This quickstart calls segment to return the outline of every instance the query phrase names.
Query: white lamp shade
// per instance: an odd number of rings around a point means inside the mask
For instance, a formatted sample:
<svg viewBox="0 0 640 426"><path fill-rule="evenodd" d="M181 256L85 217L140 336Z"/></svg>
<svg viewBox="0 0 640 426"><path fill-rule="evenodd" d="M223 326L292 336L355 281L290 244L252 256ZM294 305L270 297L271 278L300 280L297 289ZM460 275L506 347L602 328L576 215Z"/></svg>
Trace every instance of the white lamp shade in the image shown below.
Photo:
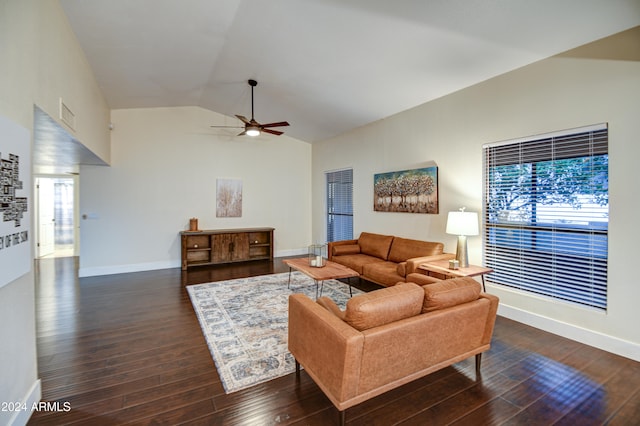
<svg viewBox="0 0 640 426"><path fill-rule="evenodd" d="M478 214L474 212L454 211L456 212L449 212L446 229L446 233L461 236L469 236L478 235L479 231L478 224Z"/></svg>

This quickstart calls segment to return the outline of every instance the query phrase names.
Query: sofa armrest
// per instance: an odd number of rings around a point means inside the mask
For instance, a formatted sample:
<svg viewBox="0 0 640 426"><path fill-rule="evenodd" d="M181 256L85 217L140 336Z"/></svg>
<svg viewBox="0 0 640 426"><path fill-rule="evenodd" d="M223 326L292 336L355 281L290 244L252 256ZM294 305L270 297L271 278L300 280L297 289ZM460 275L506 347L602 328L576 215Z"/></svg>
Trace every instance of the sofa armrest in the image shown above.
<svg viewBox="0 0 640 426"><path fill-rule="evenodd" d="M406 282L409 282L417 284L421 286L432 284L439 282L442 279L428 275L420 273L414 272L406 276Z"/></svg>
<svg viewBox="0 0 640 426"><path fill-rule="evenodd" d="M329 311L303 294L291 294L289 298L288 343L289 350L295 358L316 383L336 406L340 408L341 402L354 397L357 393L357 385L359 381L361 360L364 341L362 333L354 329Z"/></svg>
<svg viewBox="0 0 640 426"><path fill-rule="evenodd" d="M349 240L344 240L332 242L327 243L327 256L328 260L332 260L333 254L333 247L343 245L351 245L358 244L358 240L356 239L353 239Z"/></svg>
<svg viewBox="0 0 640 426"><path fill-rule="evenodd" d="M493 294L487 293L481 293L480 298L488 299L490 303L489 315L485 327L485 329L482 341L486 344L490 344L492 337L499 304L499 298Z"/></svg>
<svg viewBox="0 0 640 426"><path fill-rule="evenodd" d="M445 253L437 255L427 256L412 258L407 260L406 270L406 274L408 275L417 271L418 271L418 266L424 263L427 263L431 261L440 260L446 260L455 259L455 254L449 253Z"/></svg>

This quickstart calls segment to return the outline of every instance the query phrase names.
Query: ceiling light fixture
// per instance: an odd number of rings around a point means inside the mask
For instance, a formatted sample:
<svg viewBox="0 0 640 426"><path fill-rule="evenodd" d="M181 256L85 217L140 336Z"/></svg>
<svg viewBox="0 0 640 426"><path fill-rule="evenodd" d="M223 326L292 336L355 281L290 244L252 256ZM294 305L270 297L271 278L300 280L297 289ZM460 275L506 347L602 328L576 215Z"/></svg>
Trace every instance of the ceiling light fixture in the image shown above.
<svg viewBox="0 0 640 426"><path fill-rule="evenodd" d="M260 135L260 131L259 127L255 126L246 126L245 133L247 135L253 137Z"/></svg>

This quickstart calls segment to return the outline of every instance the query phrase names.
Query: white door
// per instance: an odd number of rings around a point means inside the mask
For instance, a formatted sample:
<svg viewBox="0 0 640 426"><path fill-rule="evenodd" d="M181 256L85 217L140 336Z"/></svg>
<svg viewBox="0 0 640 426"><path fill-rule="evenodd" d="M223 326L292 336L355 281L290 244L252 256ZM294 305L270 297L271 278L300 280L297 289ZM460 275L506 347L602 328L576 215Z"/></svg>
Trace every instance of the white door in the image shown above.
<svg viewBox="0 0 640 426"><path fill-rule="evenodd" d="M37 178L38 207L38 257L42 257L53 253L55 248L55 228L54 205L54 184L53 179L45 178Z"/></svg>

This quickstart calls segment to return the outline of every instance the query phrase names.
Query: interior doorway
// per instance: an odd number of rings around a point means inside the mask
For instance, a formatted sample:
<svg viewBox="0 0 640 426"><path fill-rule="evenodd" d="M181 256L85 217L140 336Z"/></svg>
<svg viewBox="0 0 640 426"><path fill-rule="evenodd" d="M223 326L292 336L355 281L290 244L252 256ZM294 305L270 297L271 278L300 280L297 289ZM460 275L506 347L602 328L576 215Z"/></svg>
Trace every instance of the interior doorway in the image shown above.
<svg viewBox="0 0 640 426"><path fill-rule="evenodd" d="M77 255L77 240L76 177L58 176L39 176L35 178L36 224L36 254L37 258L52 257L68 257Z"/></svg>

